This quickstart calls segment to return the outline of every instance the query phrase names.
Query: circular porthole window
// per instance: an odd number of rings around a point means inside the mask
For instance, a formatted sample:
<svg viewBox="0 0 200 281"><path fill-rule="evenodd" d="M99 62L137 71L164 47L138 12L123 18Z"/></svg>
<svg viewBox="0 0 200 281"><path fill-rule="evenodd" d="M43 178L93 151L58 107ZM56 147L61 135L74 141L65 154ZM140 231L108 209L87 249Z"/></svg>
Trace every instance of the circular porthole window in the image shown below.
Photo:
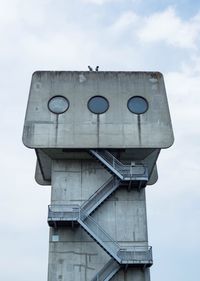
<svg viewBox="0 0 200 281"><path fill-rule="evenodd" d="M88 102L88 107L91 112L97 114L101 114L107 111L109 107L109 103L107 99L105 97L99 96L95 96L91 98L90 99Z"/></svg>
<svg viewBox="0 0 200 281"><path fill-rule="evenodd" d="M61 114L65 112L69 107L69 102L65 97L61 96L55 96L51 98L48 103L48 107L50 111L56 114Z"/></svg>
<svg viewBox="0 0 200 281"><path fill-rule="evenodd" d="M135 96L129 99L127 104L128 108L130 111L131 112L140 115L138 114L142 114L145 113L148 109L148 103L146 99L140 96Z"/></svg>

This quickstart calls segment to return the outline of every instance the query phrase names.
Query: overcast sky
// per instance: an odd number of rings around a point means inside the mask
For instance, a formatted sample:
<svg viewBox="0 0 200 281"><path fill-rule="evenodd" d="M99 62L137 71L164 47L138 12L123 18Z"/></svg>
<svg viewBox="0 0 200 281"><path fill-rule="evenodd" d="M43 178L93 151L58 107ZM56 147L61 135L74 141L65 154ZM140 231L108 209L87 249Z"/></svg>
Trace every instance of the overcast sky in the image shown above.
<svg viewBox="0 0 200 281"><path fill-rule="evenodd" d="M29 150L22 145L21 138L31 76L35 70L87 70L87 65L100 66L100 70L129 70L160 71L164 74L176 142L173 147L162 152L158 161L159 179L155 186L147 187L147 197L149 236L149 244L153 246L154 262L151 272L151 281L179 281L198 280L200 263L200 189L199 185L200 165L199 159L200 153L200 7L200 1L190 0L73 0L0 0L0 57L1 133L1 183L0 206L1 210L0 223L0 281L43 281L47 279L48 245L47 207L50 199L50 188L38 186L34 180L35 158L34 151Z"/></svg>

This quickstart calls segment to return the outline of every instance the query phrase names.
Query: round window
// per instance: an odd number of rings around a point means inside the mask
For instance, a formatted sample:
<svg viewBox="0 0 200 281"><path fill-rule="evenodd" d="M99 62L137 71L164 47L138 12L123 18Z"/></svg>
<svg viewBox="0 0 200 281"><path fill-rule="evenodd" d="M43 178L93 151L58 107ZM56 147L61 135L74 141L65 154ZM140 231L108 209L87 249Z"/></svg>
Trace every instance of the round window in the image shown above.
<svg viewBox="0 0 200 281"><path fill-rule="evenodd" d="M107 111L109 107L109 103L107 99L105 97L99 96L95 96L91 98L90 99L88 102L88 107L91 112L97 114L101 114Z"/></svg>
<svg viewBox="0 0 200 281"><path fill-rule="evenodd" d="M127 105L129 110L133 113L137 114L141 114L145 113L148 109L148 103L146 99L142 97L138 96L133 96L135 97L130 98L128 101Z"/></svg>
<svg viewBox="0 0 200 281"><path fill-rule="evenodd" d="M48 107L50 111L56 114L60 114L65 112L69 107L69 102L65 97L61 96L55 96L51 98L48 103Z"/></svg>

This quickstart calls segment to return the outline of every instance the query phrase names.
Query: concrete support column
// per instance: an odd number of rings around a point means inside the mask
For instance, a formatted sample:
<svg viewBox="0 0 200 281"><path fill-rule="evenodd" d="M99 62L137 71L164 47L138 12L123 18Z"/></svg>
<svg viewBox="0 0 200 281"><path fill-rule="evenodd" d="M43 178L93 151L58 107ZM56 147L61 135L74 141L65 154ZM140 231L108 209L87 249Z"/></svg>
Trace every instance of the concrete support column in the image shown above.
<svg viewBox="0 0 200 281"><path fill-rule="evenodd" d="M50 228L49 251L49 260L48 281L90 281L97 273L108 261L110 257L78 224L76 225L67 225L63 227L55 228ZM148 245L146 212L145 189L140 191L134 190L129 191L126 187L120 186L100 207L96 209L92 216L99 225L116 241L122 246L144 246ZM110 173L105 170L99 163L94 160L54 160L52 166L52 191L51 204L59 205L76 204L80 205L86 200L101 186L111 177ZM127 271L122 268L113 278L112 281L150 281L149 270L138 267L128 267Z"/></svg>

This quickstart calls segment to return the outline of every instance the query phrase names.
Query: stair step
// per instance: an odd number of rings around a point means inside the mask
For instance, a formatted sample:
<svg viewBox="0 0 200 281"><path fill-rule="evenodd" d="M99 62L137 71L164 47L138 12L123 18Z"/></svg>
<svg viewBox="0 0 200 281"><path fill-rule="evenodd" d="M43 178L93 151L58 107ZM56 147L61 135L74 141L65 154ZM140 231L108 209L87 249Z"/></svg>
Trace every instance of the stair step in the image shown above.
<svg viewBox="0 0 200 281"><path fill-rule="evenodd" d="M91 281L107 281L111 280L112 277L120 270L121 266L115 260L111 258L103 267L92 279Z"/></svg>
<svg viewBox="0 0 200 281"><path fill-rule="evenodd" d="M119 187L120 183L120 181L115 179L116 178L111 177L108 181L97 190L87 201L82 204L81 208L85 213L89 215L94 211Z"/></svg>
<svg viewBox="0 0 200 281"><path fill-rule="evenodd" d="M127 181L133 181L138 182L139 186L141 181L147 183L148 180L147 169L144 165L137 165L133 166L129 165L125 165L122 163L109 152L106 150L96 150L92 149L88 152L100 162L102 166L112 174L115 174L120 180ZM141 173L137 172L141 169ZM141 184L144 186L147 184Z"/></svg>

